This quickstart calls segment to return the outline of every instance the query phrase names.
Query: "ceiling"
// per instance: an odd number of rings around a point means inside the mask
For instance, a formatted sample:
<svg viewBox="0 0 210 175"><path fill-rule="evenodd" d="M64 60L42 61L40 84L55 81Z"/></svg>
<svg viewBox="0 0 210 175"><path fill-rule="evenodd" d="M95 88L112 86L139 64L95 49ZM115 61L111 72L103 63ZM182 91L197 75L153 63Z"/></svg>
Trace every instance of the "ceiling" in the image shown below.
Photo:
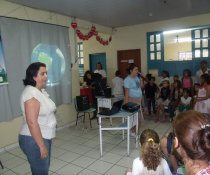
<svg viewBox="0 0 210 175"><path fill-rule="evenodd" d="M81 19L86 20L94 24L98 24L109 27L120 27L151 22L175 18L190 16L207 13L210 13L210 0L7 0L13 2L34 8L55 12L71 17L75 17Z"/></svg>

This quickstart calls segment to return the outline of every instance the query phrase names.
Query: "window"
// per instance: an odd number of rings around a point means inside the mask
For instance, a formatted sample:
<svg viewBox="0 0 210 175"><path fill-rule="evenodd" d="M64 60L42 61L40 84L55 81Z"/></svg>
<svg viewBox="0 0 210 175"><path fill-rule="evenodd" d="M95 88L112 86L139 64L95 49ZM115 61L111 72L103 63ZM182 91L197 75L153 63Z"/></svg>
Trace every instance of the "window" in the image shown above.
<svg viewBox="0 0 210 175"><path fill-rule="evenodd" d="M194 58L208 58L209 56L209 39L208 41L209 35L209 28L203 28L201 29L196 29L192 31L192 36L194 37L192 43L194 47L193 52Z"/></svg>
<svg viewBox="0 0 210 175"><path fill-rule="evenodd" d="M194 77L196 72L199 68L199 62L202 60L206 60L210 65L210 39L209 41L210 33L210 26L202 26L200 27L189 28L183 29L164 31L156 31L147 33L147 62L148 70L158 70L160 74L160 71L166 70L170 72L170 75L182 75L183 69L190 69Z"/></svg>
<svg viewBox="0 0 210 175"><path fill-rule="evenodd" d="M79 68L79 76L82 77L84 76L84 56L83 47L83 43L81 42L77 44L78 48L77 51L78 49L78 54Z"/></svg>
<svg viewBox="0 0 210 175"><path fill-rule="evenodd" d="M163 55L162 52L162 34L159 32L154 32L152 33L148 33L149 50L149 60L161 60Z"/></svg>
<svg viewBox="0 0 210 175"><path fill-rule="evenodd" d="M7 78L7 74L4 61L3 46L1 38L1 35L0 37L0 85L7 84L8 83Z"/></svg>

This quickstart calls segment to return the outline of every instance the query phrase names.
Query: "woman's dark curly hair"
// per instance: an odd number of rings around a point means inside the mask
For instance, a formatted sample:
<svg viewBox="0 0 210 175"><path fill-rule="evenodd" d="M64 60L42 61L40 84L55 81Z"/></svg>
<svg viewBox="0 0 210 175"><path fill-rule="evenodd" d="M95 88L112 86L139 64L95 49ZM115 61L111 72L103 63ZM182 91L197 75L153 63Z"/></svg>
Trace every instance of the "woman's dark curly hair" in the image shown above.
<svg viewBox="0 0 210 175"><path fill-rule="evenodd" d="M141 155L144 166L147 167L147 170L152 170L156 171L157 168L160 163L161 154L160 145L160 140L158 134L154 130L150 129L145 129L141 134L140 139L141 147L141 151L142 155Z"/></svg>
<svg viewBox="0 0 210 175"><path fill-rule="evenodd" d="M24 80L23 78L23 83L25 86L30 85L35 87L36 85L36 80L35 82L34 77L36 77L40 68L41 67L45 67L47 66L43 63L39 62L35 62L31 64L30 64L27 69L26 71L26 75Z"/></svg>

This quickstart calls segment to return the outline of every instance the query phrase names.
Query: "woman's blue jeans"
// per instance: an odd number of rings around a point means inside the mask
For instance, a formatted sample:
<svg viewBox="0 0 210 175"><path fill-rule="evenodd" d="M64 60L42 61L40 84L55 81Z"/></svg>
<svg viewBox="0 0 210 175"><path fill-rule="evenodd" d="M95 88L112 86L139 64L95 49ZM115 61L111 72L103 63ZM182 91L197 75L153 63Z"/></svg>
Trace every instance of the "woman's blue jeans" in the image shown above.
<svg viewBox="0 0 210 175"><path fill-rule="evenodd" d="M47 158L43 159L41 159L40 150L34 139L31 136L19 135L19 143L20 147L24 153L26 155L30 165L31 169L32 175L48 175L49 168L50 164L51 150L51 140L45 139L44 138L44 142L48 150L48 154Z"/></svg>

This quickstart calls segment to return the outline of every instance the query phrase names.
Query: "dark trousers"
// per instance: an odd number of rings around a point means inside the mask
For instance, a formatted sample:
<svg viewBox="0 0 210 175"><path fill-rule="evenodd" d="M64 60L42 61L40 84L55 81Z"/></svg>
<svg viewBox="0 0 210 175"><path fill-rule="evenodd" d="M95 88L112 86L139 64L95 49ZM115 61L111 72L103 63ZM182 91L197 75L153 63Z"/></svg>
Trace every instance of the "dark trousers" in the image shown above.
<svg viewBox="0 0 210 175"><path fill-rule="evenodd" d="M151 97L153 98L147 98L147 101L148 113L151 114L151 106L153 108L153 112L155 115L156 111L156 104L155 97Z"/></svg>

